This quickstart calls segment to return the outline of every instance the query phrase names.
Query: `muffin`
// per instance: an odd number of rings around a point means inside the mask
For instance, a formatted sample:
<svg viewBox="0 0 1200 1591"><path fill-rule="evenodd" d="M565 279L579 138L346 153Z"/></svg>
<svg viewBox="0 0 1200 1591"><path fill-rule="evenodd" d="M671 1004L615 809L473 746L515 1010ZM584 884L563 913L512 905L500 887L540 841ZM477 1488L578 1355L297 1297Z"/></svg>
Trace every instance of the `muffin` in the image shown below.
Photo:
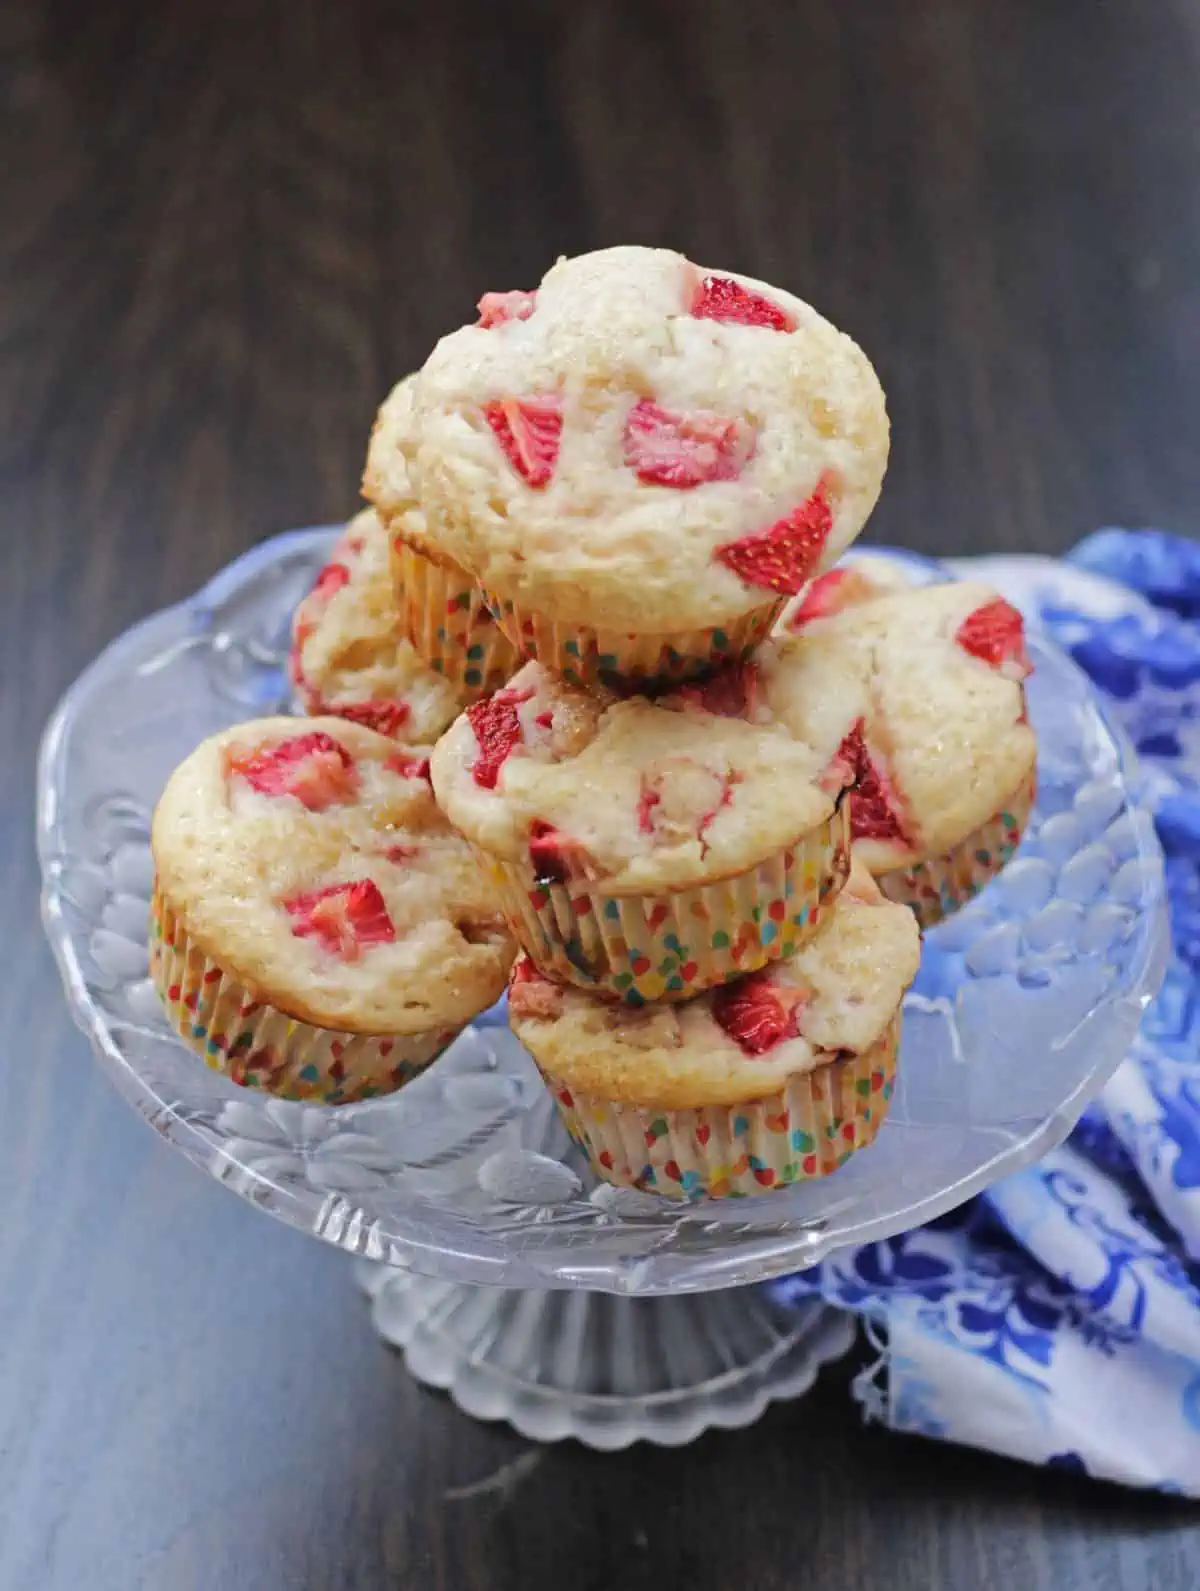
<svg viewBox="0 0 1200 1591"><path fill-rule="evenodd" d="M857 864L819 934L793 957L678 1005L660 1004L635 1011L543 979L526 957L515 965L509 1000L510 1024L543 1073L571 1135L601 1179L675 1197L755 1194L830 1173L873 1139L888 1109L895 1077L902 997L918 968L921 936L911 912L885 901L869 876Z"/></svg>
<svg viewBox="0 0 1200 1591"><path fill-rule="evenodd" d="M514 934L544 974L639 1005L648 1000L677 1000L793 952L815 931L849 870L848 826L841 788L822 788L817 757L779 726L760 726L724 714L737 705L734 681L692 686L668 704L639 699L599 699L531 662L501 692L468 708L433 750L432 776L438 803L482 860Z"/></svg>
<svg viewBox="0 0 1200 1591"><path fill-rule="evenodd" d="M371 438L362 490L384 521L389 535L392 576L400 631L428 666L452 685L464 703L496 690L519 666L518 652L498 627L475 580L443 549L417 499L409 474L412 439L413 377L407 378L396 387L380 409Z"/></svg>
<svg viewBox="0 0 1200 1591"><path fill-rule="evenodd" d="M913 582L908 572L898 560L881 555L860 554L817 577L795 598L788 603L777 621L774 634L785 636L811 623L885 596L912 588Z"/></svg>
<svg viewBox="0 0 1200 1591"><path fill-rule="evenodd" d="M625 246L558 262L534 292L487 296L477 322L442 339L423 368L413 393L409 457L432 539L482 584L513 643L573 681L651 689L745 655L766 635L785 602L839 555L857 534L878 497L889 448L884 396L869 361L855 344L799 299L752 279L709 271L670 251Z"/></svg>
<svg viewBox="0 0 1200 1591"><path fill-rule="evenodd" d="M397 630L397 606L390 569L387 532L375 512L367 509L349 523L307 597L296 608L288 670L299 705L307 714L340 716L413 744L432 743L453 720L466 700L447 679L430 669Z"/></svg>
<svg viewBox="0 0 1200 1591"><path fill-rule="evenodd" d="M500 997L514 951L491 893L465 844L450 831L432 799L426 753L332 716L308 721L278 718L246 723L209 738L173 772L153 819L152 976L178 1034L212 1067L241 1083L289 1098L341 1103L395 1090L432 1060L469 1019Z"/></svg>
<svg viewBox="0 0 1200 1591"><path fill-rule="evenodd" d="M1031 813L1036 787L1037 740L1028 720L1022 681L1030 671L1021 617L1008 603L977 582L954 582L912 590L845 610L769 644L758 657L760 711L802 739L830 771L831 780L853 778L850 821L855 851L890 899L912 906L923 926L930 926L974 895L1011 858Z"/></svg>

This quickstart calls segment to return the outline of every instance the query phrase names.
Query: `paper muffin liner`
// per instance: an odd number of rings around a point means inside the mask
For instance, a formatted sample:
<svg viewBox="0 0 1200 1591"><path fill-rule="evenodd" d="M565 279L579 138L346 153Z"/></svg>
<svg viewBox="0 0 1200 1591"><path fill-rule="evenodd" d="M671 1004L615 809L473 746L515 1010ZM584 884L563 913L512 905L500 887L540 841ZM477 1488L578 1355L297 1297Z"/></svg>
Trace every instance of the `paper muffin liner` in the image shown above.
<svg viewBox="0 0 1200 1591"><path fill-rule="evenodd" d="M652 1000L681 1001L717 984L792 955L817 932L849 872L849 807L843 800L824 824L756 867L721 880L681 890L619 896L581 878L563 884L536 879L530 863L512 864L475 848L514 935L544 976L639 1006Z"/></svg>
<svg viewBox="0 0 1200 1591"><path fill-rule="evenodd" d="M820 1064L814 1071L792 1076L783 1088L767 1098L736 1104L690 1109L646 1109L579 1095L549 1074L544 1074L568 1131L599 1177L618 1186L630 1186L675 1198L748 1196L828 1175L874 1139L887 1112L894 1089L901 1020L899 1009L882 1036L865 1053Z"/></svg>
<svg viewBox="0 0 1200 1591"><path fill-rule="evenodd" d="M394 531L390 537L392 569L397 596L400 631L429 666L461 690L464 700L474 700L502 687L519 666L520 657L491 614L483 596L471 576L451 561L435 561L413 547Z"/></svg>
<svg viewBox="0 0 1200 1591"><path fill-rule="evenodd" d="M150 971L172 1025L184 1042L212 1068L244 1086L259 1089L286 1099L345 1104L393 1092L424 1070L456 1035L453 1029L411 1035L380 1036L322 1028L292 1017L276 1007L255 1000L250 990L205 953L194 941L156 888L150 906Z"/></svg>
<svg viewBox="0 0 1200 1591"><path fill-rule="evenodd" d="M912 908L922 929L929 929L973 898L1012 859L1027 824L1036 794L1036 771L1032 771L1005 807L945 854L876 875L879 889L890 900Z"/></svg>
<svg viewBox="0 0 1200 1591"><path fill-rule="evenodd" d="M498 623L523 655L535 659L561 675L569 683L586 687L602 686L623 691L660 690L746 656L767 637L787 598L779 597L720 626L653 635L637 635L560 623L494 592L485 592L485 598Z"/></svg>

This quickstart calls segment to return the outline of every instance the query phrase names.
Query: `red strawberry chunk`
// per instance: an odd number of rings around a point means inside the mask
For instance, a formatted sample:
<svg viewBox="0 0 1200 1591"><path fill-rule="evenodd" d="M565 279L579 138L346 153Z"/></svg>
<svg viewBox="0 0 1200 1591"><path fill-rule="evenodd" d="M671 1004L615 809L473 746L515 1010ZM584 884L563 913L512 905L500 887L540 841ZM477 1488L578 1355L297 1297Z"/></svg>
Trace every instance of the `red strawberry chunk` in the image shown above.
<svg viewBox="0 0 1200 1591"><path fill-rule="evenodd" d="M637 808L637 820L640 833L650 834L654 832L654 822L653 817L654 809L661 803L661 793L654 782L650 781L643 774Z"/></svg>
<svg viewBox="0 0 1200 1591"><path fill-rule="evenodd" d="M350 580L350 571L346 565L335 561L327 564L321 569L309 594L309 600L327 601Z"/></svg>
<svg viewBox="0 0 1200 1591"><path fill-rule="evenodd" d="M523 734L517 707L535 694L532 689L521 691L504 688L491 696L471 704L465 710L479 747L479 754L472 768L474 781L483 788L495 789L502 766L518 745L523 744Z"/></svg>
<svg viewBox="0 0 1200 1591"><path fill-rule="evenodd" d="M522 955L515 964L509 986L509 1009L515 1016L542 1019L552 1019L559 1014L562 1002L561 990L542 975L527 956Z"/></svg>
<svg viewBox="0 0 1200 1591"><path fill-rule="evenodd" d="M402 865L413 859L420 854L419 847L400 843L387 846L382 853L388 861L396 865Z"/></svg>
<svg viewBox="0 0 1200 1591"><path fill-rule="evenodd" d="M634 405L627 418L624 436L624 460L643 482L686 490L708 482L735 480L755 450L756 438L753 429L743 420L729 419L706 409L674 413L645 398Z"/></svg>
<svg viewBox="0 0 1200 1591"><path fill-rule="evenodd" d="M347 961L357 960L365 947L395 941L396 934L383 897L377 886L369 880L338 884L299 894L282 902L293 921L292 931L295 936L316 938L323 949Z"/></svg>
<svg viewBox="0 0 1200 1591"><path fill-rule="evenodd" d="M407 702L400 700L390 702L372 700L367 702L336 705L332 710L338 715L391 738L395 736L410 717L410 708Z"/></svg>
<svg viewBox="0 0 1200 1591"><path fill-rule="evenodd" d="M760 587L785 595L795 595L803 588L822 557L832 525L832 511L827 483L823 479L809 498L795 510L768 528L717 548L714 555L747 585Z"/></svg>
<svg viewBox="0 0 1200 1591"><path fill-rule="evenodd" d="M780 1042L798 1035L800 1011L806 999L802 990L772 983L770 971L760 971L720 986L713 992L711 1009L714 1021L749 1056L763 1055Z"/></svg>
<svg viewBox="0 0 1200 1591"><path fill-rule="evenodd" d="M789 332L795 330L796 322L788 313L765 296L751 290L731 278L710 274L702 279L696 288L689 309L693 317Z"/></svg>
<svg viewBox="0 0 1200 1591"><path fill-rule="evenodd" d="M866 747L863 722L860 718L843 740L834 761L853 773L854 786L851 798L851 833L853 839L874 839L910 843L907 828L901 814L899 797L882 769Z"/></svg>
<svg viewBox="0 0 1200 1591"><path fill-rule="evenodd" d="M801 628L809 622L840 612L847 604L852 592L846 589L848 584L853 588L854 580L852 570L834 568L814 580L789 618L789 627L794 630Z"/></svg>
<svg viewBox="0 0 1200 1591"><path fill-rule="evenodd" d="M755 712L761 691L761 674L756 664L748 660L727 665L705 680L680 687L675 696L684 702L715 715L733 718L751 718Z"/></svg>
<svg viewBox="0 0 1200 1591"><path fill-rule="evenodd" d="M484 328L491 328L513 320L526 320L531 316L536 305L536 292L514 290L505 292L487 292L481 298L478 304L479 320L478 325Z"/></svg>
<svg viewBox="0 0 1200 1591"><path fill-rule="evenodd" d="M538 882L566 883L573 878L586 877L593 869L592 859L584 844L544 821L536 818L531 825L529 851L534 873Z"/></svg>
<svg viewBox="0 0 1200 1591"><path fill-rule="evenodd" d="M1021 614L1005 600L998 598L974 610L960 625L955 636L956 643L970 654L984 661L1012 680L1021 681L1031 673L1033 666L1025 647L1023 620Z"/></svg>
<svg viewBox="0 0 1200 1591"><path fill-rule="evenodd" d="M713 807L701 815L697 830L697 837L700 841L702 855L707 855L708 845L705 837L708 829L719 813L731 804L733 797L733 787L741 781L741 775L735 772L721 774L721 787L718 799Z"/></svg>
<svg viewBox="0 0 1200 1591"><path fill-rule="evenodd" d="M430 782L430 757L414 753L399 751L387 757L384 767L404 778L419 778Z"/></svg>
<svg viewBox="0 0 1200 1591"><path fill-rule="evenodd" d="M489 402L484 407L485 418L514 468L531 487L544 487L552 478L558 457L563 420L561 399L556 393L518 398L508 398Z"/></svg>
<svg viewBox="0 0 1200 1591"><path fill-rule="evenodd" d="M320 811L331 805L351 799L358 789L358 777L351 754L339 742L325 732L313 732L253 751L232 753L227 760L227 774L241 776L257 793L274 796L288 795L298 799L309 811Z"/></svg>

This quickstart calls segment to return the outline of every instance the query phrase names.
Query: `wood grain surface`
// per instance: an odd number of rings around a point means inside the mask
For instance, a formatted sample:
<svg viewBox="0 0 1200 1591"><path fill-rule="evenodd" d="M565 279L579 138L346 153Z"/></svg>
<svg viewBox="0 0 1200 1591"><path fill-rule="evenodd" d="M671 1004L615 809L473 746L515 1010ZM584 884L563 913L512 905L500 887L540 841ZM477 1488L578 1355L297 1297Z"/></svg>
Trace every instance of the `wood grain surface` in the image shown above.
<svg viewBox="0 0 1200 1591"><path fill-rule="evenodd" d="M185 594L263 534L349 511L376 401L487 289L530 285L554 255L618 241L657 242L794 287L858 337L878 363L894 420L894 461L872 534L927 550L1055 550L1106 521L1193 529L1200 520L1200 5L1194 0L592 0L444 0L420 6L356 0L5 0L0 7L0 883L6 975L0 986L0 1588L4 1591L559 1591L774 1591L1188 1589L1200 1582L1200 1533L1188 1508L860 1427L843 1367L748 1434L709 1436L685 1451L601 1457L570 1446L538 1449L417 1389L373 1335L342 1256L264 1219L174 1157L114 1096L70 1023L37 925L31 770L40 727L60 691L104 643L144 613Z"/></svg>

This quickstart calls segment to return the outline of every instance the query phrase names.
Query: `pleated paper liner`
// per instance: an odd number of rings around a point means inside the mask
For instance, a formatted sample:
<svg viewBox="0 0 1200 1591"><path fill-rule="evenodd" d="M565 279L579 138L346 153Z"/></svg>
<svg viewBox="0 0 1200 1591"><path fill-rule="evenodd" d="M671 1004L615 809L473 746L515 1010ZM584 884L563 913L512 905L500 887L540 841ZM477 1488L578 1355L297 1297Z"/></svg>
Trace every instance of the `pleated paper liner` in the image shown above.
<svg viewBox="0 0 1200 1591"><path fill-rule="evenodd" d="M627 691L657 691L688 679L704 675L719 666L745 658L767 637L787 598L780 597L720 626L653 635L635 635L558 623L493 592L484 595L500 626L526 657L535 658L571 684Z"/></svg>
<svg viewBox="0 0 1200 1591"><path fill-rule="evenodd" d="M1031 772L1003 809L946 854L878 875L876 880L883 894L889 899L912 908L923 930L932 927L968 902L1012 859L1027 824L1036 796L1036 770Z"/></svg>
<svg viewBox="0 0 1200 1591"><path fill-rule="evenodd" d="M606 893L602 881L594 884L580 878L563 884L535 878L531 863L512 864L475 850L495 888L510 929L544 976L601 994L616 995L630 1005L686 999L711 986L791 956L818 930L849 871L849 804L843 800L824 824L756 867L722 880L673 892L628 896Z"/></svg>
<svg viewBox="0 0 1200 1591"><path fill-rule="evenodd" d="M425 662L462 691L464 700L474 700L502 687L518 667L522 659L493 617L474 580L456 564L433 560L394 532L390 536L392 571L399 607L399 628Z"/></svg>
<svg viewBox="0 0 1200 1591"><path fill-rule="evenodd" d="M726 1106L674 1110L641 1108L579 1095L549 1074L544 1075L570 1135L599 1177L610 1183L655 1192L672 1198L749 1196L828 1175L873 1141L887 1112L894 1089L901 1020L899 1011L873 1047L857 1056L829 1060L811 1072L793 1076L781 1090L763 1099Z"/></svg>
<svg viewBox="0 0 1200 1591"><path fill-rule="evenodd" d="M424 1070L455 1036L455 1029L411 1035L381 1036L321 1028L291 1017L274 1006L257 1002L249 990L191 941L180 920L155 889L151 905L150 971L171 1023L183 1041L211 1067L239 1084L289 1099L338 1104L354 1102L393 1092Z"/></svg>

